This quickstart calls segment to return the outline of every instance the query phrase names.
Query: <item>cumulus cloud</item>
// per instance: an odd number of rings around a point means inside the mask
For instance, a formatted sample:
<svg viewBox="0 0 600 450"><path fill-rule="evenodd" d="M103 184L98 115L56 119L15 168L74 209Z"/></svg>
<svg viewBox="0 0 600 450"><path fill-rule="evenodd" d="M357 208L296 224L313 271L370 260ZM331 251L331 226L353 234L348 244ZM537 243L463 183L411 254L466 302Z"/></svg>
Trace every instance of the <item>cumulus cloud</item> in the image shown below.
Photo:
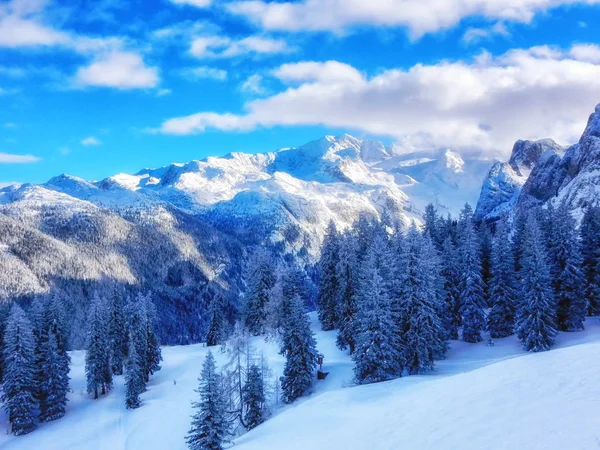
<svg viewBox="0 0 600 450"><path fill-rule="evenodd" d="M516 139L552 137L563 143L573 142L581 133L588 115L600 98L600 64L590 62L590 49L582 56L576 47L566 50L544 46L525 49L516 49L495 57L485 52L470 62L446 61L433 65L418 64L408 69L391 69L370 77L348 65L337 62L305 62L283 65L272 74L288 86L283 91L268 97L247 102L243 114L207 112L169 119L162 123L159 132L178 135L199 133L208 128L224 130L250 130L259 127L306 125L320 125L358 130L376 135L384 135L407 141L418 147L448 146L466 151L486 152L495 155L509 150Z"/></svg>
<svg viewBox="0 0 600 450"><path fill-rule="evenodd" d="M238 40L233 40L229 37L216 35L196 37L192 42L190 50L191 54L199 58L230 58L242 55L259 54L265 55L283 53L290 51L285 41L280 39L275 39L257 36L251 36Z"/></svg>
<svg viewBox="0 0 600 450"><path fill-rule="evenodd" d="M187 68L180 71L181 75L187 78L192 80L203 79L212 79L222 81L226 80L228 75L227 71L220 69L212 67L206 66L197 66L199 67Z"/></svg>
<svg viewBox="0 0 600 450"><path fill-rule="evenodd" d="M24 155L4 153L0 152L0 164L22 164L33 163L37 162L41 160L41 158L31 155Z"/></svg>
<svg viewBox="0 0 600 450"><path fill-rule="evenodd" d="M89 65L78 70L75 79L75 85L82 86L111 87L126 90L126 89L149 88L155 87L159 84L158 68L146 66L142 58L139 54L133 52L119 51L114 51L100 56Z"/></svg>
<svg viewBox="0 0 600 450"><path fill-rule="evenodd" d="M537 14L562 5L585 4L598 4L600 0L463 0L459 1L439 0L371 0L367 1L345 0L311 0L276 2L270 2L259 0L237 0L226 5L230 12L244 17L268 30L280 30L300 32L307 31L329 31L340 32L352 26L363 25L406 27L413 38L418 38L424 34L452 28L466 17L482 17L492 20L501 20L528 23Z"/></svg>
<svg viewBox="0 0 600 450"><path fill-rule="evenodd" d="M97 146L101 145L101 142L96 138L92 136L88 137L87 137L81 140L81 144L84 146L88 147L89 146Z"/></svg>

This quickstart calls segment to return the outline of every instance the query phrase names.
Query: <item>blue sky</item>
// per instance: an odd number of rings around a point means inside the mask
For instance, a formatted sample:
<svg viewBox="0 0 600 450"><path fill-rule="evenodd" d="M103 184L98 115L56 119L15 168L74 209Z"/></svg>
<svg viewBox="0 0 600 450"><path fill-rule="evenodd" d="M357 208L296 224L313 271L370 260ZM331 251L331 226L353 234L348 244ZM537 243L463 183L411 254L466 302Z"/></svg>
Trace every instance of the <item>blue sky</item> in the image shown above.
<svg viewBox="0 0 600 450"><path fill-rule="evenodd" d="M465 0L459 3L452 0L307 0L294 1L217 0L85 1L15 0L0 3L0 182L43 182L63 172L90 179L237 151L257 152L298 145L327 134L349 133L419 148L447 147L492 157L504 157L516 139L551 137L566 145L575 141L600 98L600 0Z"/></svg>

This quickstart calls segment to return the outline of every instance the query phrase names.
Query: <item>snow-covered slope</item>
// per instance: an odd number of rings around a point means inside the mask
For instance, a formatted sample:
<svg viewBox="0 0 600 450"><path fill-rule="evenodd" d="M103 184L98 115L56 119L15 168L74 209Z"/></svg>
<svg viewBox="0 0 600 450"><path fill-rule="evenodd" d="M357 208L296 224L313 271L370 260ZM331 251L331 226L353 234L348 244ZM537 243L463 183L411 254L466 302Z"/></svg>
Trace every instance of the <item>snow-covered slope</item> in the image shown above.
<svg viewBox="0 0 600 450"><path fill-rule="evenodd" d="M600 424L597 413L600 385L596 382L599 365L597 355L600 350L600 324L597 319L588 319L585 332L559 333L556 349L545 353L525 354L515 337L496 340L495 347L454 341L447 359L438 363L437 370L430 375L414 376L374 385L347 387L352 377L352 363L348 355L336 349L334 332L321 332L313 313L313 322L319 349L325 356L325 370L330 371L328 379L317 383L313 394L279 410L267 422L235 440L232 448L243 450L307 450L357 449L392 450L403 448L414 450L493 449L597 449ZM196 399L197 378L208 348L201 345L163 348L163 369L152 378L146 393L142 394L142 407L132 411L125 410L122 377L117 377L114 392L96 401L85 395L84 356L82 352L72 352L71 392L66 417L43 425L30 434L18 437L3 432L8 426L5 414L0 412L0 448L8 450L40 449L49 450L82 450L187 449L184 438L189 428L192 400ZM284 361L274 344L257 337L253 343L266 357L275 377L281 373ZM215 348L214 353L219 363L223 363L227 357Z"/></svg>

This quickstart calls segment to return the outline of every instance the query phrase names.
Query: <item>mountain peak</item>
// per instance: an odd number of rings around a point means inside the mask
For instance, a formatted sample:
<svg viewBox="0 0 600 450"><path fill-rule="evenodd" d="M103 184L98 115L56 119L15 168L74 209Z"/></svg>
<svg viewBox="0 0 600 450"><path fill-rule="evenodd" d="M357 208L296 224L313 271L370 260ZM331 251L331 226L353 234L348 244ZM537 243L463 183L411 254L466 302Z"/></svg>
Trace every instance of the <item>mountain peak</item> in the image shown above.
<svg viewBox="0 0 600 450"><path fill-rule="evenodd" d="M538 161L541 155L547 150L551 150L557 153L562 152L563 148L552 139L543 139L535 141L525 140L519 140L515 143L508 163L516 173L522 176L531 171Z"/></svg>
<svg viewBox="0 0 600 450"><path fill-rule="evenodd" d="M600 137L600 104L598 104L595 109L595 112L590 115L586 128L583 134L582 139L588 136Z"/></svg>

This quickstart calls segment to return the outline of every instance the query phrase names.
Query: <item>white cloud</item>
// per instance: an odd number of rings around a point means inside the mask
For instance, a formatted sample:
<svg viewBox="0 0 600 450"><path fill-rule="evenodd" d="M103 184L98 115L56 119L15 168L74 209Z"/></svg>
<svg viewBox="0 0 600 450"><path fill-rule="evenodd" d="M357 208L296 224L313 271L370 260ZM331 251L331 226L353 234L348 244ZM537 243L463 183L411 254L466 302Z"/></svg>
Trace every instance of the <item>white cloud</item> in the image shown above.
<svg viewBox="0 0 600 450"><path fill-rule="evenodd" d="M352 26L363 25L398 27L406 27L413 38L417 38L425 34L451 28L467 17L482 17L492 20L500 20L527 23L537 14L561 5L586 4L599 4L600 0L465 0L458 1L438 0L304 0L297 2L269 2L258 0L238 0L228 4L227 9L232 13L244 16L253 22L268 30L280 30L301 32L322 30L340 32Z"/></svg>
<svg viewBox="0 0 600 450"><path fill-rule="evenodd" d="M172 3L182 5L187 5L194 6L200 8L206 8L210 6L212 2L212 0L171 0Z"/></svg>
<svg viewBox="0 0 600 450"><path fill-rule="evenodd" d="M290 51L284 40L267 38L258 36L250 36L237 41L225 36L211 35L213 36L201 36L194 39L191 44L190 53L199 58L229 58L242 55L257 54L265 55L283 53Z"/></svg>
<svg viewBox="0 0 600 450"><path fill-rule="evenodd" d="M464 43L468 45L473 44L485 39L489 39L495 36L502 36L506 37L510 35L506 25L501 22L499 22L488 28L468 28L464 35L462 39Z"/></svg>
<svg viewBox="0 0 600 450"><path fill-rule="evenodd" d="M76 75L75 84L81 86L89 86L108 87L124 89L151 88L157 86L159 82L158 69L155 67L147 67L139 54L133 52L115 51L107 54L103 54L89 65L78 70Z"/></svg>
<svg viewBox="0 0 600 450"><path fill-rule="evenodd" d="M254 94L262 94L266 92L262 84L263 79L261 75L257 74L253 74L244 81L241 86L242 91Z"/></svg>
<svg viewBox="0 0 600 450"><path fill-rule="evenodd" d="M185 77L189 79L195 80L200 79L213 79L221 81L226 80L228 75L227 71L220 69L212 67L206 66L197 66L199 67L188 68L181 70L180 73Z"/></svg>
<svg viewBox="0 0 600 450"><path fill-rule="evenodd" d="M363 75L353 67L347 64L334 61L329 61L325 62L305 62L285 64L274 71L274 75L282 81L311 82L332 83L345 82L354 83L359 82L363 79Z"/></svg>
<svg viewBox="0 0 600 450"><path fill-rule="evenodd" d="M15 185L19 185L19 183L15 182L4 182L0 181L0 189L5 188L9 186Z"/></svg>
<svg viewBox="0 0 600 450"><path fill-rule="evenodd" d="M172 118L164 122L158 131L167 134L189 134L202 132L208 128L224 130L250 130L259 127L305 125L319 125L356 130L376 135L385 135L409 141L417 147L448 146L467 151L485 151L492 154L509 151L515 139L553 137L563 143L573 142L582 132L587 116L600 98L600 65L577 57L575 48L567 51L543 46L513 50L496 57L484 53L471 62L443 62L433 65L418 64L408 69L391 69L369 78L350 66L329 61L324 63L306 62L282 66L273 73L284 83L293 83L282 92L246 103L243 114L202 112L189 116Z"/></svg>
<svg viewBox="0 0 600 450"><path fill-rule="evenodd" d="M96 138L92 136L88 137L87 137L81 140L81 144L84 146L97 146L101 145L101 142Z"/></svg>
<svg viewBox="0 0 600 450"><path fill-rule="evenodd" d="M41 160L41 158L31 155L23 155L4 153L0 153L0 164L22 164L33 163L37 162Z"/></svg>
<svg viewBox="0 0 600 450"><path fill-rule="evenodd" d="M571 56L576 59L596 64L600 64L600 49L597 45L582 44L573 46L570 52Z"/></svg>
<svg viewBox="0 0 600 450"><path fill-rule="evenodd" d="M0 47L7 47L11 48L22 47L45 46L53 46L66 44L70 42L70 38L67 33L48 27L32 19L24 18L20 17L13 13L8 13L4 16L0 10Z"/></svg>
<svg viewBox="0 0 600 450"><path fill-rule="evenodd" d="M160 97L169 95L173 92L171 91L173 90L165 88L157 91L156 95Z"/></svg>

